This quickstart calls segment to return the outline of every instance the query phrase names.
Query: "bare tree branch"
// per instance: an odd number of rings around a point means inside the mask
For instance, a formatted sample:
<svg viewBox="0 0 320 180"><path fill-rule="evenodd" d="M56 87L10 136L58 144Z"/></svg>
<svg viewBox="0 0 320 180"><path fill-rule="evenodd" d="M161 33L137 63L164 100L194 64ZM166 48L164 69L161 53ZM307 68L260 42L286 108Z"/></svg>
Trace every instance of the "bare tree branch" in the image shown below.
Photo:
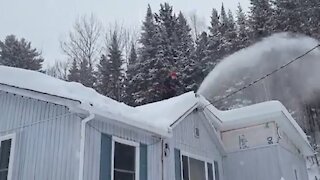
<svg viewBox="0 0 320 180"><path fill-rule="evenodd" d="M101 41L102 30L102 26L100 22L92 15L90 16L83 16L76 21L71 32L70 32L67 40L60 43L62 51L67 55L69 60L75 60L79 63L84 60L86 60L92 65L100 58L100 54L102 50Z"/></svg>

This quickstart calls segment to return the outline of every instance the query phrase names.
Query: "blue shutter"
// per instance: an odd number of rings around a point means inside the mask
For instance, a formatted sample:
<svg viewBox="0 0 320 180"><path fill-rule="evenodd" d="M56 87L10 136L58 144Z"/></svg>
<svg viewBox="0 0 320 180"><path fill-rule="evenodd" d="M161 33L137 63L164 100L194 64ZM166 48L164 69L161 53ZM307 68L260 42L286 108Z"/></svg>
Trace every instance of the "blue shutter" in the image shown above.
<svg viewBox="0 0 320 180"><path fill-rule="evenodd" d="M147 149L147 145L145 144L140 144L140 171L139 169L140 173L139 171L140 176L140 180L147 180L148 172L148 162Z"/></svg>
<svg viewBox="0 0 320 180"><path fill-rule="evenodd" d="M181 159L180 150L178 149L174 149L175 166L175 180L181 180Z"/></svg>
<svg viewBox="0 0 320 180"><path fill-rule="evenodd" d="M100 180L111 180L111 173L112 149L112 136L104 134L101 134L101 146L100 163Z"/></svg>

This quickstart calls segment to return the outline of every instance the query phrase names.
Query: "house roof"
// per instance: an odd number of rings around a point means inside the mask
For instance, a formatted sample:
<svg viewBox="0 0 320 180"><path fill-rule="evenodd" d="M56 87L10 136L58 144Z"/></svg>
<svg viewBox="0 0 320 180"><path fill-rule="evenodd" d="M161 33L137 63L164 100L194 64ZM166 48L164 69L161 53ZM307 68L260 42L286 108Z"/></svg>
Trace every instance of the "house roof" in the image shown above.
<svg viewBox="0 0 320 180"><path fill-rule="evenodd" d="M203 96L190 92L171 99L138 107L144 112L150 115L150 119L154 117L155 121L164 122L171 127L182 117L191 110L198 107L201 108L205 107L204 113L211 116L210 120L219 131L224 131L241 128L273 121L277 123L280 128L284 130L284 131L297 147L301 150L304 155L313 155L313 151L304 132L280 101L269 101L237 109L226 111L221 111L217 109L206 100Z"/></svg>
<svg viewBox="0 0 320 180"><path fill-rule="evenodd" d="M303 154L308 155L313 155L314 153L310 145L306 135L304 132L281 102L277 101L269 101L237 109L226 111L220 111L219 116L223 121L221 131L224 131L241 128L273 121L276 122L279 127L285 132L294 144L301 150Z"/></svg>
<svg viewBox="0 0 320 180"><path fill-rule="evenodd" d="M95 114L100 117L110 119L166 137L170 137L172 127L185 117L189 113L194 109L198 107L205 107L204 111L207 115L212 116L211 120L217 129L221 131L233 129L270 121L276 121L284 130L290 138L294 139L294 142L305 154L313 152L303 131L283 105L277 101L266 102L238 109L227 111L219 111L213 106L202 96L191 92L166 100L141 106L134 108L118 102L102 95L92 89L75 82L68 82L51 77L42 73L10 67L0 66L0 89L5 85L25 91L37 92L37 97L45 96L40 99L45 99L49 96L56 98L64 98L68 100L79 102L77 105L69 105L71 109L80 109L87 112Z"/></svg>
<svg viewBox="0 0 320 180"><path fill-rule="evenodd" d="M118 102L100 94L91 88L86 87L79 83L71 82L67 82L47 75L39 72L16 68L3 66L0 65L0 89L4 89L4 86L8 86L25 91L31 91L36 93L35 99L36 98L49 101L53 98L48 98L48 96L56 98L61 98L73 101L80 102L74 107L70 107L70 109L80 109L86 112L93 113L100 117L116 120L131 126L139 128L162 136L170 136L168 122L158 122L164 120L152 117L148 112L143 112L138 108L134 108ZM69 103L68 106L72 106ZM156 119L160 121L155 121Z"/></svg>

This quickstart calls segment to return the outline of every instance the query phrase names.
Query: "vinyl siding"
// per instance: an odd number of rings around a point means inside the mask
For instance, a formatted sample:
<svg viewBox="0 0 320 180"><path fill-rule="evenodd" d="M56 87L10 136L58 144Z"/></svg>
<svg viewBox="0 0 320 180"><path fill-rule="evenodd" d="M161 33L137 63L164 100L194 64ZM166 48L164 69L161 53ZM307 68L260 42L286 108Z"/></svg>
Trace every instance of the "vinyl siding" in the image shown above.
<svg viewBox="0 0 320 180"><path fill-rule="evenodd" d="M176 126L173 130L173 138L168 139L170 146L171 152L169 156L165 158L166 165L165 168L166 173L165 174L165 179L175 180L175 174L174 149L176 148L180 150L182 154L186 153L201 157L206 159L211 162L216 161L219 163L219 171L221 175L222 170L222 158L221 154L213 140L212 133L209 133L211 126L208 122L203 113L194 111L190 114ZM200 135L198 139L194 135L194 127L196 126L199 128ZM223 180L222 175L219 180Z"/></svg>
<svg viewBox="0 0 320 180"><path fill-rule="evenodd" d="M98 180L99 178L100 171L99 167L100 165L101 133L103 133L114 136L131 141L142 143L147 145L148 169L148 180L160 180L161 176L161 145L159 137L153 137L153 135L141 130L115 122L111 120L99 120L95 119L97 120L90 121L87 127L86 135L85 156L85 165L84 180Z"/></svg>
<svg viewBox="0 0 320 180"><path fill-rule="evenodd" d="M280 180L281 176L278 153L277 152L277 145L268 146L243 150L236 152L226 154L228 155L224 159L224 165L223 163L224 170L225 180L236 180L234 179L241 180Z"/></svg>
<svg viewBox="0 0 320 180"><path fill-rule="evenodd" d="M54 104L34 99L0 91L0 136L16 133L16 141L14 153L13 172L13 180L24 180L28 179L37 180L76 180L78 177L79 151L80 137L80 118L75 115L70 113L68 109L64 106Z"/></svg>

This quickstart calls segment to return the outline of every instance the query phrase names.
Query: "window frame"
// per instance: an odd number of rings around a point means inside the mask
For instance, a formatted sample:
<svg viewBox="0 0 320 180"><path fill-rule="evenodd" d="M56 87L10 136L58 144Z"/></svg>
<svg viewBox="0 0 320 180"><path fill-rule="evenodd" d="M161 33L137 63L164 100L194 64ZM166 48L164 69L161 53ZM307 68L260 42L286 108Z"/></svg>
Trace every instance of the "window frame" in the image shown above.
<svg viewBox="0 0 320 180"><path fill-rule="evenodd" d="M13 163L14 161L15 155L15 151L14 153L15 147L16 135L14 132L13 134L3 135L5 136L0 136L0 147L1 149L1 145L2 141L9 140L11 140L10 155L9 160L8 171L7 180L12 180Z"/></svg>
<svg viewBox="0 0 320 180"><path fill-rule="evenodd" d="M188 157L188 174L190 179L190 162L189 158L192 158L196 160L203 161L205 165L205 174L206 180L208 180L208 163L212 164L213 179L215 180L215 169L214 164L213 166L215 160L210 159L202 156L193 154L185 151L179 151L181 152L180 155L181 172L181 179L184 180L183 177L183 164L182 157L184 156Z"/></svg>
<svg viewBox="0 0 320 180"><path fill-rule="evenodd" d="M112 136L112 150L111 167L111 180L114 180L114 169L115 147L115 143L118 143L131 146L135 148L135 180L137 180L139 179L140 165L140 144L136 142L127 140L117 137Z"/></svg>

